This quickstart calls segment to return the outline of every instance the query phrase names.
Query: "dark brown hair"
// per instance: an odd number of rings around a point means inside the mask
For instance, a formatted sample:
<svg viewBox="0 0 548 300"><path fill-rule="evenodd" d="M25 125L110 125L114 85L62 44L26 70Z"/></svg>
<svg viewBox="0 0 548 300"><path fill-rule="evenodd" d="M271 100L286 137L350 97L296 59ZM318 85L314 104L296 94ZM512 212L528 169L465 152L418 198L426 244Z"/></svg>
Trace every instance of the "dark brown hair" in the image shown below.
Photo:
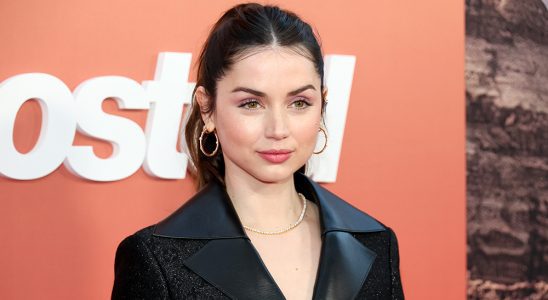
<svg viewBox="0 0 548 300"><path fill-rule="evenodd" d="M196 87L192 94L192 104L185 128L185 140L193 173L197 180L197 188L200 189L212 180L217 180L224 184L224 176L225 168L221 144L215 156L209 157L200 152L199 139L204 123L201 117L201 109L205 113L210 113L214 111L217 88L217 83L237 60L250 51L255 49L274 45L288 47L311 60L321 80L322 102L322 116L325 110L324 87L324 63L320 45L310 25L305 22L292 12L283 10L276 6L265 6L255 3L239 4L226 11L213 27L199 55ZM198 86L203 86L210 100L207 107L200 108L194 96ZM208 134L202 143L208 152L215 148L213 134ZM297 171L304 173L306 169L306 163Z"/></svg>

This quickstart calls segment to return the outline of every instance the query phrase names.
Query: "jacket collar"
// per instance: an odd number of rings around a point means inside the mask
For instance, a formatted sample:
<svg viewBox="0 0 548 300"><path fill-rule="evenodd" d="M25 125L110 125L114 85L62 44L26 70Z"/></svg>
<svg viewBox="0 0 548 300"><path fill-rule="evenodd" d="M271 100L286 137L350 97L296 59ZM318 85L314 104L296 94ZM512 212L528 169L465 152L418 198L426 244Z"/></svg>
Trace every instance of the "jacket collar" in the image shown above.
<svg viewBox="0 0 548 300"><path fill-rule="evenodd" d="M284 295L267 269L256 249L246 234L229 197L221 184L213 182L206 186L174 213L156 225L152 234L159 237L189 239L210 239L203 247L184 261L185 266L230 297L234 299L285 299ZM303 193L307 199L314 201L319 208L322 230L322 245L319 265L314 286L313 299L354 299L361 289L376 258L377 254L358 241L352 234L383 231L387 228L370 216L351 205L300 173L295 173L295 184L297 191Z"/></svg>
<svg viewBox="0 0 548 300"><path fill-rule="evenodd" d="M213 181L207 185L171 215L156 225L153 234L157 236L176 238L201 239L248 238L235 209L225 189L220 183ZM296 190L304 194L306 198L315 202L319 209L323 236L329 231L342 231L355 233L362 232L373 232L385 230L385 227L373 218L345 201L302 174L297 172L294 177Z"/></svg>

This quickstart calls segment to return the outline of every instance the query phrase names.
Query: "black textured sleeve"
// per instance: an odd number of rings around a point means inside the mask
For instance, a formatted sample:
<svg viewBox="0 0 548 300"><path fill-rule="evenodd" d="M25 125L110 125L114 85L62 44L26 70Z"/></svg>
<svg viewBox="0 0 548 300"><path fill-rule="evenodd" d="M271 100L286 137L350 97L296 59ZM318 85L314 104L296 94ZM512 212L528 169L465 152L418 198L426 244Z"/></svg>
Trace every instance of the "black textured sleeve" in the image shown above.
<svg viewBox="0 0 548 300"><path fill-rule="evenodd" d="M114 268L115 270L115 278L111 298L114 299L168 299L169 297L164 277L161 269L150 250L139 236L133 235L127 237L119 244L116 252Z"/></svg>
<svg viewBox="0 0 548 300"><path fill-rule="evenodd" d="M392 300L403 300L404 298L403 290L401 280L399 264L399 252L397 239L396 235L393 230L389 228L390 236L390 258L391 278L391 282Z"/></svg>

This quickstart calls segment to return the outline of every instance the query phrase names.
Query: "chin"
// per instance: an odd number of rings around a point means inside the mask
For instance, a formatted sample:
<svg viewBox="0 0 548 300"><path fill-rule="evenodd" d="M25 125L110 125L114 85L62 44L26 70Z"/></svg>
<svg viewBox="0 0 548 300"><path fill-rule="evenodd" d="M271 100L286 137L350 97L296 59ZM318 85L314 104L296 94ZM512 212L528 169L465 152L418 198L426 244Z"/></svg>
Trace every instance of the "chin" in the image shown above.
<svg viewBox="0 0 548 300"><path fill-rule="evenodd" d="M292 179L294 173L305 163L296 163L301 161L301 159L292 159L280 164L272 164L265 162L261 157L241 161L233 160L228 160L225 152L225 165L229 164L234 168L235 174L240 173L244 173L258 181L265 183L272 183L283 182ZM239 171L235 170L239 169Z"/></svg>
<svg viewBox="0 0 548 300"><path fill-rule="evenodd" d="M259 172L252 175L256 178L256 179L264 183L275 183L285 181L291 178L296 170L292 171L292 169L280 170L271 170L269 173L269 168L265 168Z"/></svg>

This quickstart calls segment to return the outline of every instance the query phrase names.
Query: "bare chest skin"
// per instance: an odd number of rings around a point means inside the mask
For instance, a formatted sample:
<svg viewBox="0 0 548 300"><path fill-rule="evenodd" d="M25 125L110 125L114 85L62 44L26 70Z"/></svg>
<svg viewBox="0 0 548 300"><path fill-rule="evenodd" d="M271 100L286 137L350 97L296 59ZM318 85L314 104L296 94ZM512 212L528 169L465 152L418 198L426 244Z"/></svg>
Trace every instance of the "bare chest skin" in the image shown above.
<svg viewBox="0 0 548 300"><path fill-rule="evenodd" d="M308 200L308 206L306 214L301 224L288 232L278 235L263 235L248 231L248 235L252 243L257 250L263 262L274 279L276 283L288 300L293 300L312 299L313 291L320 256L321 244L321 231L318 207L312 202Z"/></svg>

